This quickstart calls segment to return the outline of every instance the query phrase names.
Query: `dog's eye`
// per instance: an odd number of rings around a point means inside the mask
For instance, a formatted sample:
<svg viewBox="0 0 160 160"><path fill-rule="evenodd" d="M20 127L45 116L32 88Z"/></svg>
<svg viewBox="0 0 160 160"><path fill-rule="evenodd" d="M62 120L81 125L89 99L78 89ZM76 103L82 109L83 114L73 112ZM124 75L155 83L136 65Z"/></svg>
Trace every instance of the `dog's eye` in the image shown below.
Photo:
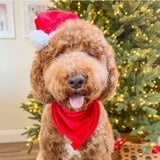
<svg viewBox="0 0 160 160"><path fill-rule="evenodd" d="M55 57L56 58L62 55L62 53L58 53Z"/></svg>

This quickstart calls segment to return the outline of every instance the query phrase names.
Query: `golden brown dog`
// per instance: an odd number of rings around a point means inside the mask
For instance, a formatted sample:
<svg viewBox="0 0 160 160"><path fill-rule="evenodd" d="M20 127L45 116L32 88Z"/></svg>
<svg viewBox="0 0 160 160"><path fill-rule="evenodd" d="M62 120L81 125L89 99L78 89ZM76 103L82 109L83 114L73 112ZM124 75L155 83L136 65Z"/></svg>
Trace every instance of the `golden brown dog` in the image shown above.
<svg viewBox="0 0 160 160"><path fill-rule="evenodd" d="M112 130L105 109L101 102L114 94L118 79L118 74L116 64L115 66L114 52L111 47L107 42L101 31L94 25L86 21L77 19L79 20L68 20L61 25L56 33L51 38L47 47L37 52L32 68L30 76L34 95L36 99L45 104L47 104L42 115L40 135L40 154L38 159L49 160L111 160L111 154L113 151L113 147L114 143ZM69 143L58 131L53 122L51 115L51 105L55 99L69 111L77 112L85 110L90 103L95 99L99 100L100 106L100 117L98 125L91 137L79 148L74 151ZM82 95L85 97L84 103L81 108L73 108L69 102L69 97L75 94ZM78 87L72 86L74 79L78 77L79 78Z"/></svg>

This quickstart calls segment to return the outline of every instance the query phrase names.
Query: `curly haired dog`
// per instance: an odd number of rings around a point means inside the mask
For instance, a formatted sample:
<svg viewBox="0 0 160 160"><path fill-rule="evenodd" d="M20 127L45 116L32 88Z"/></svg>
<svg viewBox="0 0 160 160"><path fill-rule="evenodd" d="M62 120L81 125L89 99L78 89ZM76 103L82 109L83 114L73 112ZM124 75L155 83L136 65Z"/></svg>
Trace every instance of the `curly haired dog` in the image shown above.
<svg viewBox="0 0 160 160"><path fill-rule="evenodd" d="M32 66L30 77L34 95L36 99L45 104L47 104L42 115L40 135L40 154L38 159L49 160L111 160L111 155L113 151L114 142L112 130L106 112L102 103L100 103L113 95L115 91L118 79L118 74L116 64L115 66L114 52L112 48L108 43L100 30L94 25L87 21L77 19L75 20L67 20L58 27L58 31L52 36L47 47L37 51L35 59ZM51 105L55 100L69 111L74 112L86 111L88 105L94 100L98 100L100 107L100 115L97 127L91 136L76 150L74 150L67 139L60 134L52 119L51 112ZM69 101L70 97L78 96L85 98L81 107L74 108Z"/></svg>

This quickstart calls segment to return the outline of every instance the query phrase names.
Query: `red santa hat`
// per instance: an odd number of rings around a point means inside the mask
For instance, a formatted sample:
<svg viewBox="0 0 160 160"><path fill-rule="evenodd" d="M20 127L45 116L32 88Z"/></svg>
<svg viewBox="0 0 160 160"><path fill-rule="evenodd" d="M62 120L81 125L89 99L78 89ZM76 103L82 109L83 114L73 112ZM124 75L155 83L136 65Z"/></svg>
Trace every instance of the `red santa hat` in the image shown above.
<svg viewBox="0 0 160 160"><path fill-rule="evenodd" d="M66 20L71 19L78 19L78 16L72 12L64 11L54 10L56 11L47 11L39 13L37 18L35 20L36 28L37 30L31 32L29 38L31 43L34 47L38 49L42 49L46 47L48 44L51 37L57 29L59 25L66 21Z"/></svg>

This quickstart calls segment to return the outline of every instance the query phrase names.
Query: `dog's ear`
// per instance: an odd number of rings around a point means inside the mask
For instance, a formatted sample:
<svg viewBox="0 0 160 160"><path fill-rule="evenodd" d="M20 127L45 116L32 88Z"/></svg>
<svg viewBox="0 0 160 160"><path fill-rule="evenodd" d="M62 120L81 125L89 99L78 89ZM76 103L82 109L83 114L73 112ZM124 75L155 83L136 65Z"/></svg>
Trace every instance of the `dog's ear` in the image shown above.
<svg viewBox="0 0 160 160"><path fill-rule="evenodd" d="M53 97L48 91L45 86L43 74L46 63L47 63L45 59L47 59L42 56L42 54L43 50L39 50L38 52L37 50L37 54L34 61L33 62L31 71L30 76L31 84L33 92L33 96L40 102L44 104L46 104L53 103L54 99Z"/></svg>
<svg viewBox="0 0 160 160"><path fill-rule="evenodd" d="M101 94L98 99L98 100L103 101L107 99L115 93L113 92L115 92L118 81L119 76L117 68L115 61L114 52L111 46L108 43L108 46L105 51L106 53L105 52L106 60L106 64L108 72L108 79L106 83L105 87L101 93Z"/></svg>

